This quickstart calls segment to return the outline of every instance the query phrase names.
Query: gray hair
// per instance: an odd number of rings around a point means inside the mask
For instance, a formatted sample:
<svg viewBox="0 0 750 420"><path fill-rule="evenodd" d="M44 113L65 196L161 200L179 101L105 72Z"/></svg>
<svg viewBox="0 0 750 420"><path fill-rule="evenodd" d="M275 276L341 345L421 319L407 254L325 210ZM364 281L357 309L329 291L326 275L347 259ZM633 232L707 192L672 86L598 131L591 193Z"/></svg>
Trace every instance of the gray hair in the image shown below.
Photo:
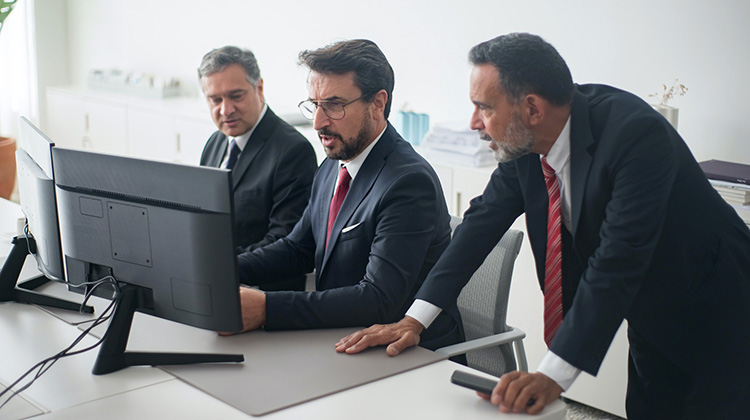
<svg viewBox="0 0 750 420"><path fill-rule="evenodd" d="M224 70L228 65L239 64L244 68L248 82L257 88L260 77L260 71L255 57L252 51L232 46L225 46L220 48L214 49L204 55L198 71L199 80L202 78Z"/></svg>

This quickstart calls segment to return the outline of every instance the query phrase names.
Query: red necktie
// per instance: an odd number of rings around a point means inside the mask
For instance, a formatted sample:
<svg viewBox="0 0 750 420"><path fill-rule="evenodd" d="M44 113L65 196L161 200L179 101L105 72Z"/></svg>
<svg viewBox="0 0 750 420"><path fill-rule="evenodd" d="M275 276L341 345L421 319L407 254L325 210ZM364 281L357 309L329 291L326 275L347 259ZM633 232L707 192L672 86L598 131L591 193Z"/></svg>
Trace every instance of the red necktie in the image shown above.
<svg viewBox="0 0 750 420"><path fill-rule="evenodd" d="M563 320L562 307L562 268L561 217L561 202L559 182L554 171L543 156L541 162L549 198L548 203L547 242L545 265L544 290L545 303L544 308L544 338L549 348L549 346Z"/></svg>
<svg viewBox="0 0 750 420"><path fill-rule="evenodd" d="M347 167L342 166L339 173L338 182L335 192L331 201L328 219L327 231L326 248L331 234L332 228L349 188L351 177L346 168Z"/></svg>

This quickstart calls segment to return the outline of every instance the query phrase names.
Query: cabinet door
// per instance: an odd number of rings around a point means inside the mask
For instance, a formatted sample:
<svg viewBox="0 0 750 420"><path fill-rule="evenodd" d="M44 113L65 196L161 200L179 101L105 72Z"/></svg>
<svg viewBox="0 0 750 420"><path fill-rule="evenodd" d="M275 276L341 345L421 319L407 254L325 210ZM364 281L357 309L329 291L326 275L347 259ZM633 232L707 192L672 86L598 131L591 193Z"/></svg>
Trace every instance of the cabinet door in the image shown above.
<svg viewBox="0 0 750 420"><path fill-rule="evenodd" d="M150 159L166 161L174 161L177 156L177 135L174 126L174 119L172 116L164 115L148 111L130 108L128 111L128 133L129 155L136 157Z"/></svg>
<svg viewBox="0 0 750 420"><path fill-rule="evenodd" d="M214 123L207 117L204 119L199 119L183 118L179 117L175 119L177 160L178 162L188 164L199 165L200 158L206 142L213 132L217 129Z"/></svg>
<svg viewBox="0 0 750 420"><path fill-rule="evenodd" d="M455 206L453 198L453 169L448 165L438 164L432 163L433 168L438 176L445 198L448 209L450 214L456 216L461 216L461 214L456 214L455 210Z"/></svg>
<svg viewBox="0 0 750 420"><path fill-rule="evenodd" d="M474 198L482 194L489 180L494 167L469 168L453 167L453 207L451 211L452 214L462 217L464 212L468 209L470 201Z"/></svg>
<svg viewBox="0 0 750 420"><path fill-rule="evenodd" d="M86 114L84 102L81 98L75 97L57 92L49 91L47 95L47 126L45 131L52 140L59 146L80 149L84 147L83 140L86 134Z"/></svg>
<svg viewBox="0 0 750 420"><path fill-rule="evenodd" d="M124 155L128 152L127 112L125 106L91 100L84 100L86 111L87 135L84 139L84 147L99 152Z"/></svg>

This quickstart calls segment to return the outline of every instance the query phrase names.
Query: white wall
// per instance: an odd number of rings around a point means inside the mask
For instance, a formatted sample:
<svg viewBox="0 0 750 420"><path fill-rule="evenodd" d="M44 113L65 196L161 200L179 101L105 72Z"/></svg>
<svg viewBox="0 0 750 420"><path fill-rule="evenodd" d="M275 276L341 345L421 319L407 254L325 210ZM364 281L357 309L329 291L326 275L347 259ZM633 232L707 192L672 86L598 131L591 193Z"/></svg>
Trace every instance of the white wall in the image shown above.
<svg viewBox="0 0 750 420"><path fill-rule="evenodd" d="M672 103L680 108L679 130L699 160L714 158L750 163L750 142L745 141L750 125L744 107L750 88L745 77L750 66L750 55L745 44L750 40L750 26L742 22L750 13L750 2L742 0L720 0L713 2L693 0L632 0L627 2L599 0L547 0L525 1L493 0L370 1L296 0L274 1L222 0L211 2L192 0L158 0L135 2L108 0L67 0L68 67L71 83L82 84L89 69L115 67L178 76L195 95L198 90L195 71L203 54L212 48L232 43L252 49L257 55L265 82L268 103L279 113L296 113L295 105L306 96L305 71L296 66L296 55L303 49L316 48L336 40L358 37L371 38L381 47L393 65L396 75L394 109L408 108L431 114L432 121L469 120L467 52L474 44L513 30L537 33L556 46L570 66L575 81L607 83L629 90L644 98L678 77L691 91Z"/></svg>

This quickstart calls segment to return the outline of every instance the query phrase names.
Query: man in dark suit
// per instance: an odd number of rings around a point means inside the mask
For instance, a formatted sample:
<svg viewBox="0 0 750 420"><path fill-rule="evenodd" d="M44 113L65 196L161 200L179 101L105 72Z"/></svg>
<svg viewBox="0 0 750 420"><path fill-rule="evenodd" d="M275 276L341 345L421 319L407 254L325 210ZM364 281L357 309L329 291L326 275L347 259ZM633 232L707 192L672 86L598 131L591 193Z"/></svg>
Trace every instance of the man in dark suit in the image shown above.
<svg viewBox="0 0 750 420"><path fill-rule="evenodd" d="M490 143L500 162L482 196L473 200L453 240L417 294L414 307L439 310L454 299L493 246L517 217L524 212L541 288L545 293L545 337L550 349L535 373L513 372L503 375L489 399L503 411L537 413L569 387L581 370L595 375L622 320L627 319L630 346L627 409L629 419L742 419L750 413L750 304L750 232L732 208L716 193L674 127L633 94L603 85L573 85L567 64L550 44L531 34L508 34L475 46L469 55L473 66L470 97L476 107L470 124ZM345 338L337 344L337 350L354 353L372 345L390 344L387 350L391 356L418 342L423 325L429 325L429 318L417 313L389 326L378 325Z"/></svg>
<svg viewBox="0 0 750 420"><path fill-rule="evenodd" d="M232 169L235 226L238 253L252 250L273 242L287 235L301 216L309 197L311 184L317 165L315 154L311 144L294 128L278 117L264 102L263 83L254 53L230 45L209 52L204 56L198 72L202 88L207 99L212 118L219 129L208 140L201 157L200 165ZM305 290L305 275L298 275L268 287L278 290Z"/></svg>
<svg viewBox="0 0 750 420"><path fill-rule="evenodd" d="M264 327L268 329L297 329L370 325L374 322L394 322L402 318L426 275L450 241L449 216L440 183L434 170L396 131L388 122L394 78L392 68L379 48L368 40L350 40L300 54L300 62L311 69L308 81L309 97L299 105L303 114L312 120L328 156L315 175L310 201L301 219L288 236L274 243L239 256L240 281L250 285L263 284L274 279L316 269L316 291L309 293L284 291L263 293L247 288L241 290L244 328L248 330ZM423 346L431 349L458 342L464 338L455 299L424 334Z"/></svg>

